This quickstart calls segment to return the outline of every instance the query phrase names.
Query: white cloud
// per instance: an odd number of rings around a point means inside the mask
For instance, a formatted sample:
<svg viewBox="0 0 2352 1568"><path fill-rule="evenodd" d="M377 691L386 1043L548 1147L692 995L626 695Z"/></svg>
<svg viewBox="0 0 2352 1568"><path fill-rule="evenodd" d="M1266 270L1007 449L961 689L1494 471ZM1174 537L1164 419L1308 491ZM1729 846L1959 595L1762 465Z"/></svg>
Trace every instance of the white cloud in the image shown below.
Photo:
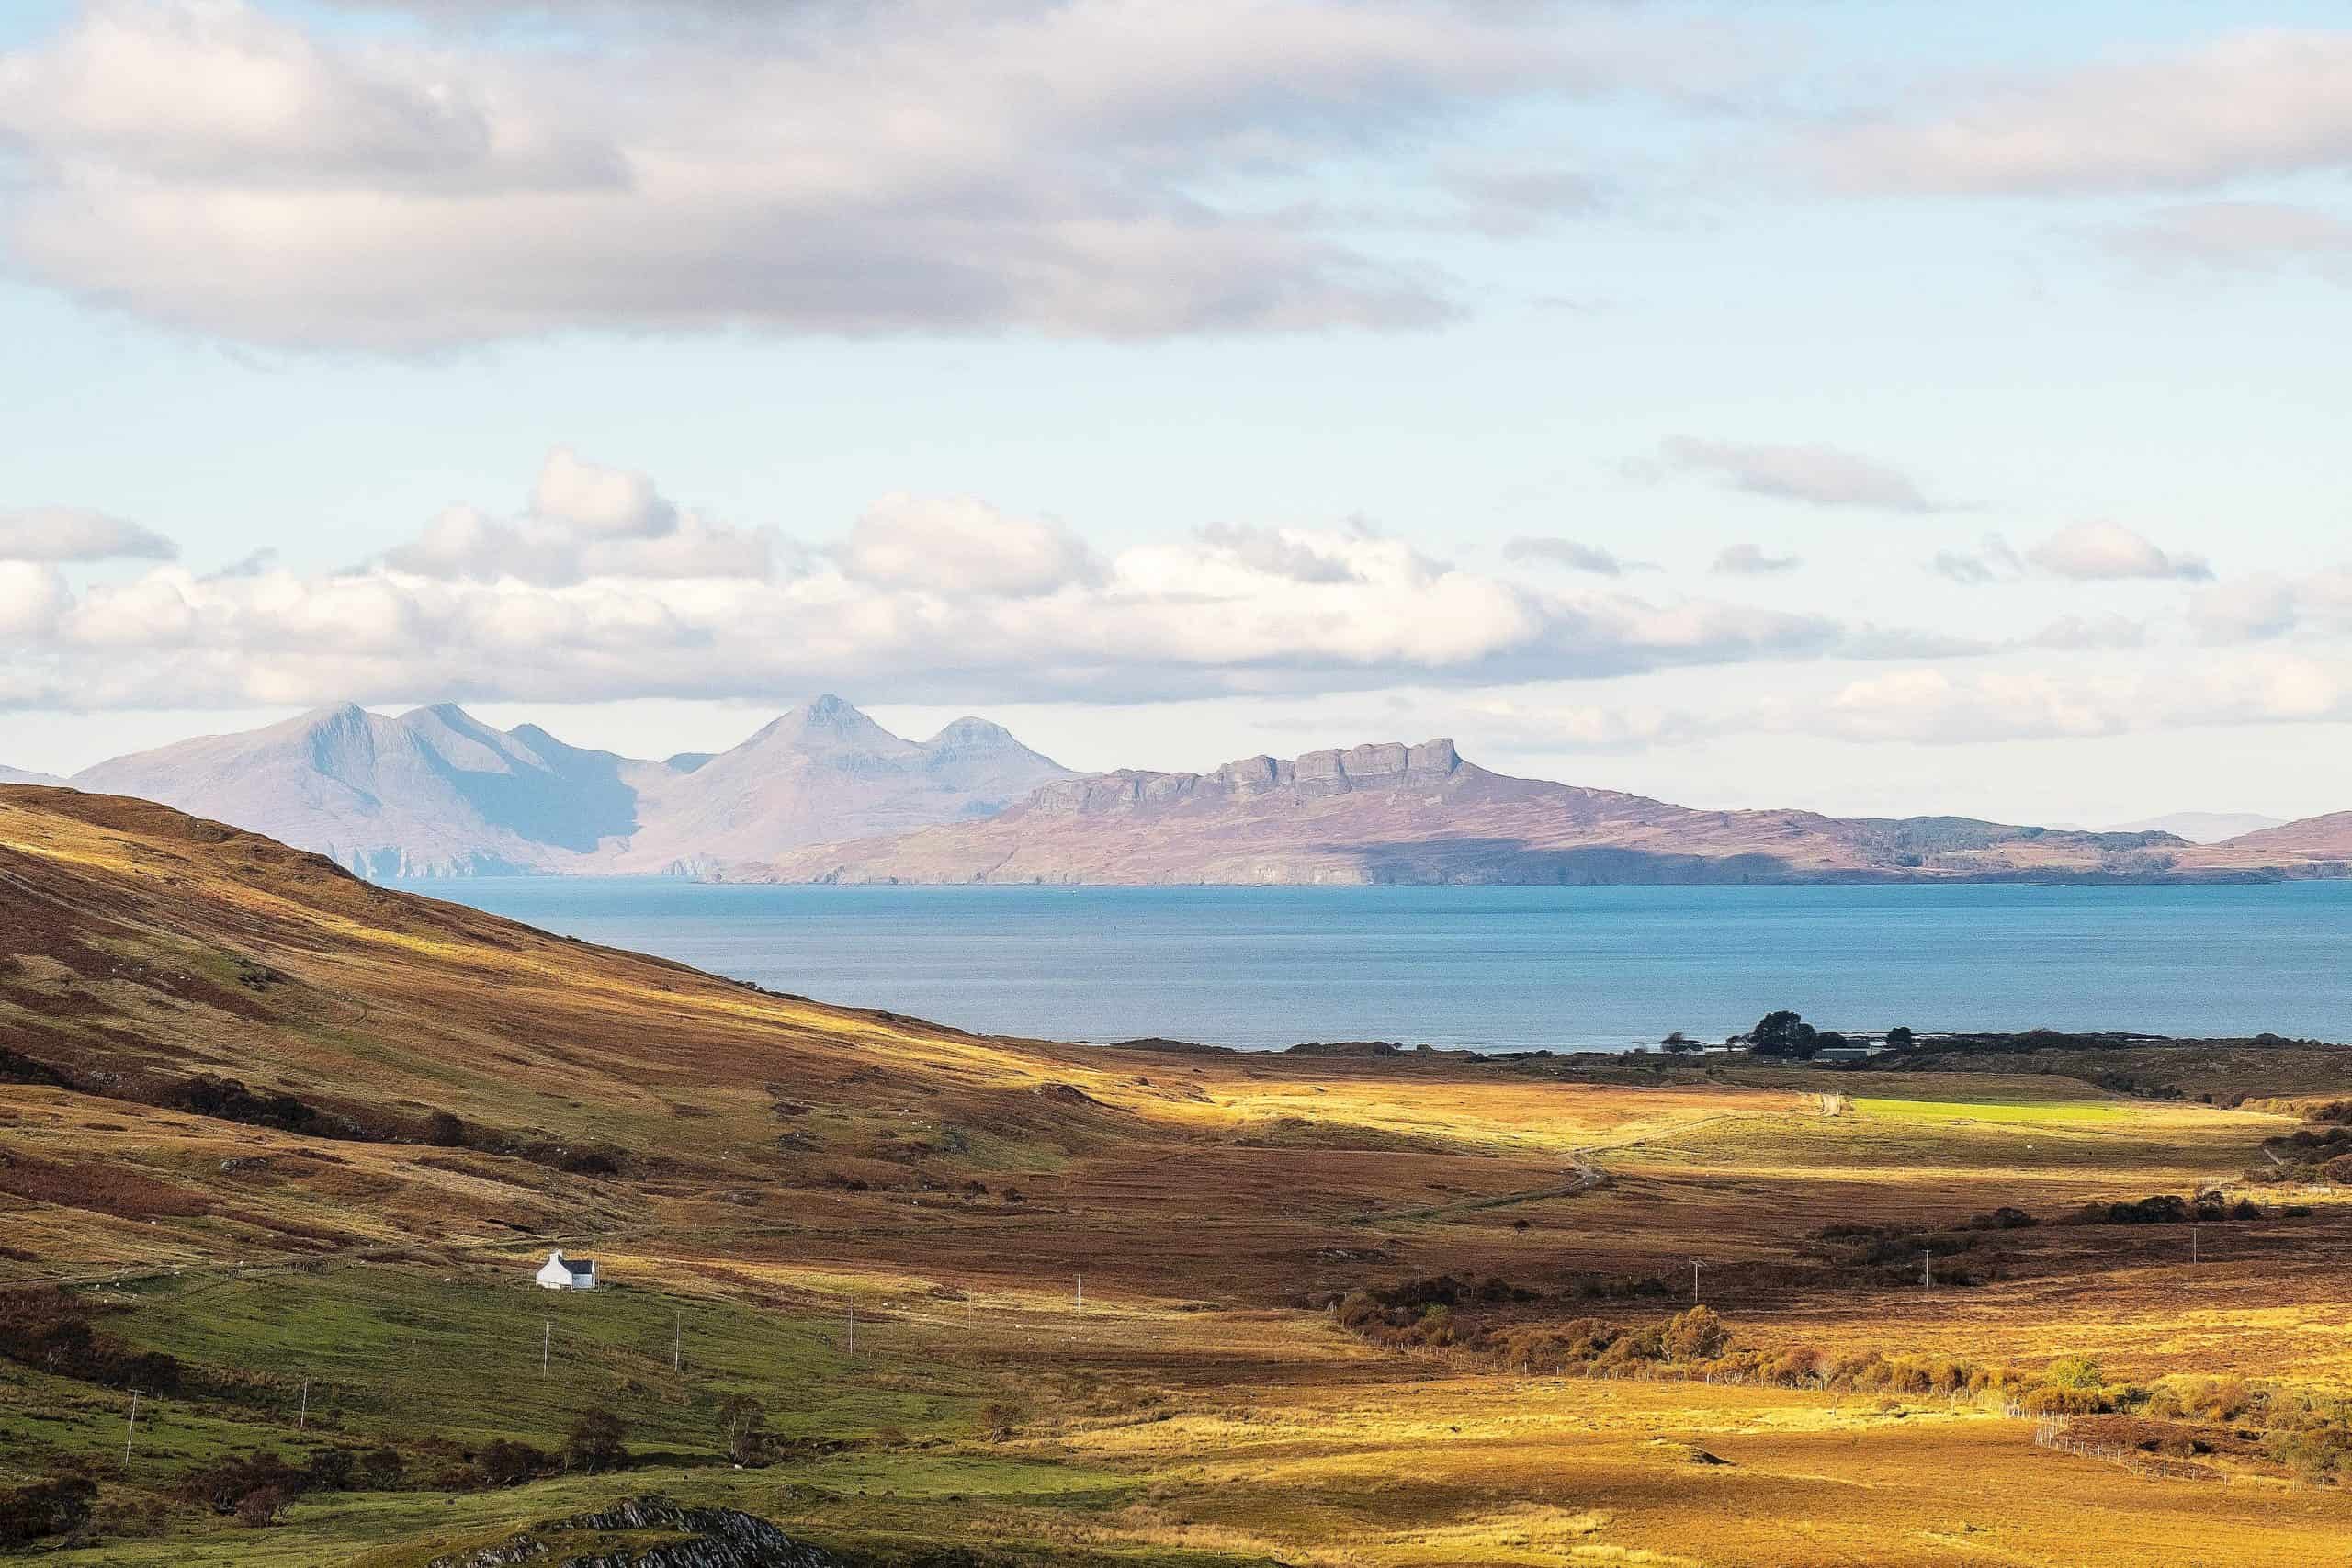
<svg viewBox="0 0 2352 1568"><path fill-rule="evenodd" d="M29 639L45 635L72 603L64 580L53 567L35 562L0 559L0 637Z"/></svg>
<svg viewBox="0 0 2352 1568"><path fill-rule="evenodd" d="M2058 576L2077 581L2145 579L2210 580L2213 572L2202 556L2162 549L2139 534L2109 521L2092 521L2071 525L2030 549L2026 557L2035 566Z"/></svg>
<svg viewBox="0 0 2352 1568"><path fill-rule="evenodd" d="M1979 83L1960 101L1930 116L1883 118L1836 127L1815 139L1809 152L1837 181L1860 188L1905 191L2041 193L2195 189L2243 179L2352 167L2352 31L2265 29L2232 33L2168 58L2105 63L2036 78Z"/></svg>
<svg viewBox="0 0 2352 1568"><path fill-rule="evenodd" d="M2214 201L2167 206L2105 231L2104 238L2112 250L2154 267L2176 268L2193 266L2216 271L2269 271L2295 264L2311 264L2324 273L2352 276L2352 220L2306 207L2267 201Z"/></svg>
<svg viewBox="0 0 2352 1568"><path fill-rule="evenodd" d="M1658 471L1708 475L1738 491L1827 508L1860 508L1909 513L1939 511L1909 477L1883 463L1827 446L1740 443L1676 435L1662 442L1657 460L1639 460L1633 466L1637 473Z"/></svg>
<svg viewBox="0 0 2352 1568"><path fill-rule="evenodd" d="M925 701L1148 701L1170 697L1374 690L1404 679L1453 686L1589 677L1677 666L1862 653L1862 642L1827 617L1716 601L1555 592L1458 568L1352 522L1330 528L1217 526L1099 558L1062 524L1013 516L972 498L885 497L783 576L767 570L771 538L732 532L658 501L660 491L567 456L529 513L509 518L454 506L379 562L325 576L302 576L260 558L211 575L170 567L73 593L52 570L18 566L7 575L0 691L57 705L254 705L392 698L414 693L540 701L654 697L736 698L834 686L921 693ZM667 530L644 537L608 536L622 525L675 514Z"/></svg>
<svg viewBox="0 0 2352 1568"><path fill-rule="evenodd" d="M170 540L137 524L92 510L68 507L37 507L0 511L0 560L51 562L90 561L121 558L172 559L177 548Z"/></svg>
<svg viewBox="0 0 2352 1568"><path fill-rule="evenodd" d="M1795 555L1771 555L1759 545L1750 542L1743 542L1727 546L1718 552L1710 570L1717 575L1758 576L1781 573L1793 570L1803 563Z"/></svg>
<svg viewBox="0 0 2352 1568"><path fill-rule="evenodd" d="M1930 559L1928 570L1961 584L1974 586L2015 581L2026 575L2026 563L1999 534L1986 534L1974 550L1941 549Z"/></svg>
<svg viewBox="0 0 2352 1568"><path fill-rule="evenodd" d="M1630 570L1647 570L1647 563L1626 561L1606 548L1563 537L1520 536L1506 542L1502 553L1507 560L1544 560L1575 571L1614 577Z"/></svg>
<svg viewBox="0 0 2352 1568"><path fill-rule="evenodd" d="M583 461L571 448L559 446L549 453L531 493L530 511L539 518L570 526L583 536L598 539L639 539L658 537L676 529L677 509L660 494L647 476Z"/></svg>
<svg viewBox="0 0 2352 1568"><path fill-rule="evenodd" d="M1953 744L2017 739L2098 737L2154 729L2214 725L2330 721L2352 718L2352 686L2333 662L2289 653L2150 668L1978 671L1958 677L1936 667L1892 671L1849 682L1822 703L1803 707L1777 701L1761 716L1765 728L1795 729L1855 740Z"/></svg>
<svg viewBox="0 0 2352 1568"><path fill-rule="evenodd" d="M647 476L586 461L568 447L557 447L547 458L531 492L528 512L516 518L498 518L467 503L449 506L430 522L417 538L385 554L381 564L391 571L427 579L492 582L506 580L557 586L592 579L764 578L773 568L774 530L737 528L677 507L662 496Z"/></svg>
<svg viewBox="0 0 2352 1568"><path fill-rule="evenodd" d="M2274 574L2259 574L2202 589L2189 604L2189 620L2203 639L2211 642L2263 641L2300 633L2328 637L2352 635L2352 568L2336 568L2295 581Z"/></svg>
<svg viewBox="0 0 2352 1568"><path fill-rule="evenodd" d="M861 582L940 593L971 592L1023 598L1045 594L1099 577L1101 569L1084 541L1058 523L1010 516L973 498L925 498L899 492L884 497L863 513L831 553L846 576Z"/></svg>
<svg viewBox="0 0 2352 1568"><path fill-rule="evenodd" d="M1715 29L1578 6L1488 6L1471 0L1205 0L1159 8L1111 0L1005 6L908 3L730 9L725 26L639 28L617 48L589 12L575 37L316 30L243 0L93 0L58 32L0 55L0 133L17 148L4 231L16 265L51 285L168 321L255 342L403 351L584 327L840 333L1017 331L1112 338L1428 325L1458 309L1442 276L1368 248L1367 225L1320 206L1266 195L1374 151L1419 154L1432 132L1528 100L1634 87L1678 95L1746 69ZM1483 191L1487 206L1558 211L1569 187L1521 171Z"/></svg>

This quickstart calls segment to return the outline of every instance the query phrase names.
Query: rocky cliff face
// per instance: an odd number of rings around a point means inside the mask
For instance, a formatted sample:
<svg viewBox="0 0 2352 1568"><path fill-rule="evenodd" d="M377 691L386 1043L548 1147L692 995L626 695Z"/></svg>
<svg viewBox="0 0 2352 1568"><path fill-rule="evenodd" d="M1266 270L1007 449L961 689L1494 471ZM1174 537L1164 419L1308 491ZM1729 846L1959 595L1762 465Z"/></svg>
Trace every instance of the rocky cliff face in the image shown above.
<svg viewBox="0 0 2352 1568"><path fill-rule="evenodd" d="M545 1522L500 1544L434 1558L428 1568L515 1568L526 1564L555 1568L843 1568L840 1559L818 1548L793 1540L772 1522L737 1510L683 1506L666 1496L652 1495L622 1502L608 1510Z"/></svg>

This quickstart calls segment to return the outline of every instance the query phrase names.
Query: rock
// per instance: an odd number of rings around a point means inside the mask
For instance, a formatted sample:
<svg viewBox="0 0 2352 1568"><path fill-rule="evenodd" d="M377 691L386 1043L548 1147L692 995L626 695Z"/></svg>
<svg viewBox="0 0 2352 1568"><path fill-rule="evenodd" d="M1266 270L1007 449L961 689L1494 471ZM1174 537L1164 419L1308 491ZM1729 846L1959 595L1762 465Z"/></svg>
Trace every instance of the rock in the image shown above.
<svg viewBox="0 0 2352 1568"><path fill-rule="evenodd" d="M427 1568L514 1568L525 1564L548 1564L549 1568L845 1568L841 1560L821 1549L794 1540L771 1521L733 1509L689 1507L659 1494L626 1500L604 1511L542 1522L498 1545L435 1557ZM557 1557L545 1537L582 1534L662 1533L694 1538L644 1548L619 1545Z"/></svg>

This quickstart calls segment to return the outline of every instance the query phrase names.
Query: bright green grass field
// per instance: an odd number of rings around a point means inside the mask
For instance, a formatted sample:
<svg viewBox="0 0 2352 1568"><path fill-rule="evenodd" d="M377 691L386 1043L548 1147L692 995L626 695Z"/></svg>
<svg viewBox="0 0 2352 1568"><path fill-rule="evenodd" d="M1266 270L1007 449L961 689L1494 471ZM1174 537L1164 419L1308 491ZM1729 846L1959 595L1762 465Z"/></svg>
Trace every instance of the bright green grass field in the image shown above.
<svg viewBox="0 0 2352 1568"><path fill-rule="evenodd" d="M182 1396L142 1399L128 1469L122 1468L129 1396L0 1362L0 1482L99 1455L129 1484L166 1489L184 1472L231 1454L276 1451L296 1463L310 1448L446 1438L464 1449L500 1437L557 1450L580 1413L607 1408L627 1423L631 1450L651 1461L710 1462L721 1450L715 1409L729 1393L757 1396L776 1436L845 1441L967 1438L991 1386L914 1353L887 1321L861 1326L857 1357L846 1356L833 1324L730 1303L672 1298L637 1289L559 1293L482 1274L436 1275L354 1265L312 1271L271 1269L240 1277L160 1277L90 1296L120 1308L103 1314L102 1328L142 1348L170 1351L193 1371ZM307 1429L298 1429L304 1377L311 1379ZM673 1335L681 1340L683 1371L671 1370Z"/></svg>

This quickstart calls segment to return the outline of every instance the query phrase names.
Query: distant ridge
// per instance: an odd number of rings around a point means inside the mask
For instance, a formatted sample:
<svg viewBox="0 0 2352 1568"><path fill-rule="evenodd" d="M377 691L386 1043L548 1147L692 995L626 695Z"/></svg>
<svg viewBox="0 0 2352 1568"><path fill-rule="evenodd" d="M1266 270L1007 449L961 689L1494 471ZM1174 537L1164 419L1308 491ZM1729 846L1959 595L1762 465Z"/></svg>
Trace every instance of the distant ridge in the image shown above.
<svg viewBox="0 0 2352 1568"><path fill-rule="evenodd" d="M2285 826L2288 820L2256 813L2232 812L2182 811L2113 826L2111 831L2157 831L2170 833L2196 844L2216 843L2257 831Z"/></svg>
<svg viewBox="0 0 2352 1568"><path fill-rule="evenodd" d="M1201 773L1125 771L1049 784L992 818L797 850L763 866L730 868L729 875L805 882L1219 884L1642 883L1982 879L2153 879L2188 874L2188 843L2170 834L2070 832L1947 817L1855 820L1795 810L1699 811L1629 794L1510 777L1464 761L1450 739L1384 742L1281 759L1251 756Z"/></svg>
<svg viewBox="0 0 2352 1568"><path fill-rule="evenodd" d="M14 784L52 786L63 785L65 780L44 773L0 765L0 784Z"/></svg>
<svg viewBox="0 0 2352 1568"><path fill-rule="evenodd" d="M532 874L687 874L719 859L759 859L817 840L894 830L988 812L1068 772L995 726L966 718L924 743L896 738L840 697L824 696L790 710L732 750L650 761L569 746L535 724L503 731L447 703L388 717L346 703L256 730L193 739L103 762L74 777L76 788L152 800L328 855L354 872L375 878Z"/></svg>

